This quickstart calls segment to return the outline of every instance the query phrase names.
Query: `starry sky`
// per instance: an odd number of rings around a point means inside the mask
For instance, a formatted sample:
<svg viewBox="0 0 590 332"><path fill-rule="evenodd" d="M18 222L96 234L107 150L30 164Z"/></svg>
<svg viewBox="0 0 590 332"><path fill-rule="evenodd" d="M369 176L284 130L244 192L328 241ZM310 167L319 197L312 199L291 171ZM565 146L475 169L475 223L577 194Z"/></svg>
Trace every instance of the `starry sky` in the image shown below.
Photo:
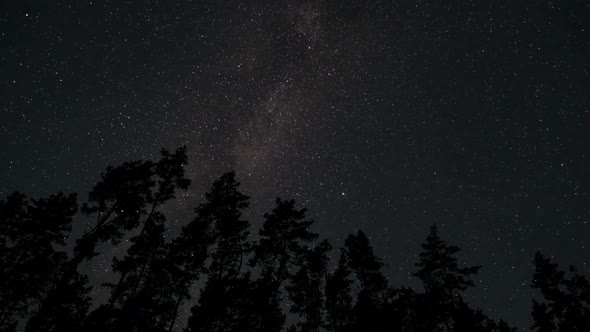
<svg viewBox="0 0 590 332"><path fill-rule="evenodd" d="M411 274L430 225L437 222L444 240L462 247L462 262L484 265L467 299L490 315L526 329L530 326L532 259L538 249L564 265L576 264L584 274L590 273L590 45L590 5L585 1L466 1L296 0L250 1L220 0L138 1L21 1L3 1L0 12L0 197L16 189L34 197L59 191L80 192L82 201L105 167L130 160L157 158L159 149L187 145L189 156L188 176L195 182L167 211L172 234L189 220L211 182L222 173L234 169L246 193L253 197L248 215L254 227L260 227L262 213L271 209L276 196L296 199L316 222L315 229L339 247L347 234L361 228L370 235L377 252L388 264L386 272L392 285L420 286ZM91 263L88 270L94 280L109 278L109 260Z"/></svg>

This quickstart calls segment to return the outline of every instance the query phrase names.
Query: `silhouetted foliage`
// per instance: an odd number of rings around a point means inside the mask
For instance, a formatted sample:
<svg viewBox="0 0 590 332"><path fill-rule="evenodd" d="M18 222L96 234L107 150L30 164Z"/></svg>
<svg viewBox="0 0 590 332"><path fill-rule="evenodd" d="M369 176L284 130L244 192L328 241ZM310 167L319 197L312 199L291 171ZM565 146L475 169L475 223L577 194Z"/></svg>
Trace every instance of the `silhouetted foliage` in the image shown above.
<svg viewBox="0 0 590 332"><path fill-rule="evenodd" d="M199 303L192 308L192 312L188 327L188 331L233 331L231 318L239 316L240 303L241 299L235 296L246 295L239 286L247 282L244 276L240 276L244 261L244 257L251 247L248 239L250 223L242 218L242 211L249 206L249 197L243 194L238 190L239 184L235 179L235 172L230 172L221 176L218 180L214 182L211 189L206 195L207 202L197 208L198 218L204 223L210 225L215 247L211 256L212 261L208 269L209 275L205 286L200 295Z"/></svg>
<svg viewBox="0 0 590 332"><path fill-rule="evenodd" d="M246 308L248 318L250 321L250 330L257 331L282 331L286 320L286 316L282 310L283 296L277 280L267 275L262 275L250 284L249 302L247 306L251 309Z"/></svg>
<svg viewBox="0 0 590 332"><path fill-rule="evenodd" d="M500 321L497 323L486 316L481 309L471 309L464 301L460 301L455 309L453 313L453 319L454 327L453 331L458 332L511 332L517 329L510 328L504 321Z"/></svg>
<svg viewBox="0 0 590 332"><path fill-rule="evenodd" d="M364 232L358 231L356 235L349 235L345 241L342 255L347 257L346 261L348 262L350 270L354 273L358 281L357 297L356 302L353 308L353 318L354 316L353 330L365 330L371 328L374 330L381 330L383 326L382 319L382 308L384 303L388 285L387 281L381 270L384 265L380 259L376 256L367 236Z"/></svg>
<svg viewBox="0 0 590 332"><path fill-rule="evenodd" d="M576 267L570 266L568 273L558 269L558 265L542 255L541 253L537 252L534 261L535 269L532 286L540 291L544 299L541 303L533 299L533 307L532 314L534 321L533 329L540 332L549 331L571 331L573 332L590 330L590 285L587 279L583 276L577 273Z"/></svg>
<svg viewBox="0 0 590 332"><path fill-rule="evenodd" d="M381 324L389 330L398 331L421 331L423 313L421 304L419 300L423 297L412 289L404 287L400 287L399 289L389 288L383 308L383 313L384 317Z"/></svg>
<svg viewBox="0 0 590 332"><path fill-rule="evenodd" d="M327 271L327 265L329 260L328 253L332 248L328 241L324 240L314 248L305 251L303 264L299 269L291 278L290 284L286 287L291 301L290 311L296 314L302 319L296 324L290 327L288 331L318 331L325 325L324 318L324 291Z"/></svg>
<svg viewBox="0 0 590 332"><path fill-rule="evenodd" d="M264 214L265 221L262 228L259 233L260 239L255 248L254 256L250 263L253 265L259 264L262 268L262 274L266 276L270 276L280 282L282 282L291 276L289 272L294 266L302 265L303 255L308 249L308 244L319 236L309 231L309 227L314 223L310 220L305 220L306 209L297 210L294 206L295 200L286 201L276 198L276 205L271 214Z"/></svg>
<svg viewBox="0 0 590 332"><path fill-rule="evenodd" d="M329 330L337 332L345 331L351 327L353 322L352 311L353 299L351 294L352 290L352 280L350 279L351 273L349 266L347 255L341 254L336 268L334 272L328 274L326 284L326 302L327 324Z"/></svg>
<svg viewBox="0 0 590 332"><path fill-rule="evenodd" d="M125 232L133 229L143 223L148 226L158 207L173 197L176 189L187 189L190 183L184 176L184 166L187 162L186 148L182 147L172 153L162 148L160 160L155 163L151 161L138 161L125 163L117 167L107 167L106 172L101 175L102 179L90 192L88 201L81 209L88 216L96 215L96 223L77 241L72 259L62 267L59 279L55 281L51 290L41 302L39 309L27 325L27 331L48 331L48 326L58 326L78 319L74 317L63 316L66 311L79 312L84 317L89 288L81 284L85 277L80 275L77 269L80 263L97 255L96 245L107 240L117 245ZM129 271L121 269L133 269L132 259L127 261L127 265L114 263L121 271L120 285ZM134 267L140 270L146 264ZM59 295L70 292L71 296ZM117 295L120 291L116 289L113 294ZM141 274L139 279L136 284L141 281ZM138 239L136 243L142 242Z"/></svg>
<svg viewBox="0 0 590 332"><path fill-rule="evenodd" d="M6 201L0 201L0 264L1 268L0 295L0 330L9 330L16 326L17 321L27 316L32 308L36 306L49 290L52 284L59 276L60 267L67 261L67 255L56 248L65 246L65 241L71 228L72 218L77 210L77 198L75 194L65 195L61 193L42 199L29 201L22 193L13 193L7 197Z"/></svg>
<svg viewBox="0 0 590 332"><path fill-rule="evenodd" d="M90 193L88 203L83 205L82 211L89 216L96 215L97 220L94 226L90 228L78 242L76 248L76 256L80 259L88 259L96 255L95 248L97 243L107 241L118 244L124 232L134 229L140 225L141 217L147 215L147 220L151 217L158 207L175 197L176 188L186 190L190 184L190 180L184 177L184 167L187 163L186 148L182 147L171 153L165 149L161 149L161 159L155 163L151 161L141 161L127 162L117 167L107 167L106 172L102 174L102 181L96 184Z"/></svg>
<svg viewBox="0 0 590 332"><path fill-rule="evenodd" d="M75 331L80 330L91 303L88 293L91 287L87 286L88 280L86 276L76 272L70 273L71 277L66 283L59 282L58 285L51 289L41 304L39 309L28 322L26 329L27 332L38 331L49 331L53 332L64 331Z"/></svg>
<svg viewBox="0 0 590 332"><path fill-rule="evenodd" d="M327 240L316 242L319 236L310 230L313 221L306 219L306 209L296 207L294 200L277 200L272 211L263 215L263 223L255 242L250 237L250 222L242 217L250 198L242 193L234 172L225 173L213 183L203 202L195 210L196 216L183 226L175 238L167 238L168 221L162 206L174 199L178 190L186 190L191 182L185 176L184 168L187 163L186 148L182 147L173 152L162 150L159 161L135 161L108 168L91 192L81 211L94 221L70 249L66 244L78 206L77 195L56 194L43 199L27 199L23 194L13 193L0 203L0 331L55 332L62 331L111 332L172 332L185 328L186 332L277 331L319 331L350 332L354 331L457 332L515 332L506 322L489 319L481 309L471 308L464 298L464 292L475 285L472 278L481 268L460 266L457 256L459 248L446 243L439 236L437 226L432 226L416 265L418 269L414 275L422 281L424 292L405 287L391 288L383 272L384 264L374 251L369 238L362 230L347 236L334 269L329 269L332 246ZM572 266L567 273L558 269L557 265L537 252L532 287L538 289L544 298L533 302L534 331L590 331L590 285ZM118 246L123 239L128 245L124 254L113 258L112 272L119 276L115 283L103 284L111 289L109 300L89 313L92 302L88 277L78 271L81 263L99 256L98 246L106 241ZM193 304L188 320L180 319L183 308Z"/></svg>
<svg viewBox="0 0 590 332"><path fill-rule="evenodd" d="M479 271L480 266L464 267L459 267L458 260L455 256L460 250L457 246L447 245L444 241L440 239L436 225L433 225L425 243L422 245L423 251L420 255L419 261L416 265L419 269L414 275L418 277L422 282L425 290L426 301L430 314L427 328L432 331L453 331L454 320L453 316L456 310L462 305L463 299L462 294L468 288L474 286L471 276Z"/></svg>
<svg viewBox="0 0 590 332"><path fill-rule="evenodd" d="M294 200L287 201L276 198L276 206L270 214L264 214L264 224L259 233L260 239L254 247L254 256L250 261L250 265L260 268L261 277L255 286L258 290L254 296L261 316L252 317L257 321L257 330L266 331L280 331L285 321L285 316L280 308L281 288L285 283L293 278L293 271L301 268L305 261L309 243L319 236L309 231L309 227L314 223L310 220L305 220L306 209L296 209Z"/></svg>
<svg viewBox="0 0 590 332"><path fill-rule="evenodd" d="M197 215L193 220L183 227L181 233L168 247L168 252L159 260L162 272L167 273L167 277L170 278L170 295L174 300L174 304L170 313L170 320L167 331L172 331L175 326L180 308L185 301L191 298L191 287L199 278L201 274L207 272L206 261L209 255L209 250L215 239L212 234L212 228L210 222L206 219L200 218L198 213L200 209L196 209Z"/></svg>

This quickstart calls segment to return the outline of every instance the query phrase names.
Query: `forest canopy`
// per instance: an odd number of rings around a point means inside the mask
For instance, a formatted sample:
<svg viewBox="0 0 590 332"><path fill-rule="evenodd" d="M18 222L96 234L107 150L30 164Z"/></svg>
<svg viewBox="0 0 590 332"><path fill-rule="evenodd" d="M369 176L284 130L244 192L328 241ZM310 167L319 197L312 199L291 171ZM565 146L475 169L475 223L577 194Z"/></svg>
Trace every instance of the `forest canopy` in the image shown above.
<svg viewBox="0 0 590 332"><path fill-rule="evenodd" d="M187 162L186 147L172 151L162 149L158 160L131 161L106 169L83 203L79 204L80 195L59 193L43 198L29 198L17 191L0 200L0 251L2 281L0 285L0 331L151 331L156 332L195 331L437 331L504 332L517 330L505 322L488 317L481 308L474 308L464 297L465 291L474 286L473 277L479 273L480 265L463 265L456 256L461 249L443 240L434 224L423 243L414 274L424 285L418 290L390 283L383 273L385 262L375 254L369 235L362 231L348 235L343 243L332 243L312 230L313 221L307 217L307 210L292 199L277 198L273 209L263 215L263 224L257 235L251 233L251 222L243 217L251 198L242 191L235 172L227 172L216 179L177 237L169 239L165 236L168 220L162 207L175 199L177 194L188 189L191 183L184 173ZM590 287L587 279L572 266L566 271L538 252L534 258L535 271L530 286L539 290L540 297L532 301L533 331L590 331ZM105 254L99 250L104 242L118 247L125 238L131 243L123 256L113 258L111 268L118 280L100 285L91 285L86 274L80 272L81 264ZM81 214L91 221L83 235L67 243L76 217ZM106 303L93 307L92 287L107 287L111 293ZM191 306L189 319L181 319L182 307Z"/></svg>

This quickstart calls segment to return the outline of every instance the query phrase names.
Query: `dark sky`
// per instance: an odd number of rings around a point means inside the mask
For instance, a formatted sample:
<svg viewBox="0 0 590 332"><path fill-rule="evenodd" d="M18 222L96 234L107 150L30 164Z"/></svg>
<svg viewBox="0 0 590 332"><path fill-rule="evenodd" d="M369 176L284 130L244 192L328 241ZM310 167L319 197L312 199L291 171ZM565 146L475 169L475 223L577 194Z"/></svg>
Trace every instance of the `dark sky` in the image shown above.
<svg viewBox="0 0 590 332"><path fill-rule="evenodd" d="M223 172L235 169L246 193L252 196L251 221L259 226L262 213L271 209L275 196L294 199L308 207L316 229L339 247L347 234L361 228L371 235L378 254L388 263L387 273L392 285L418 285L411 274L430 224L438 223L444 239L463 248L462 257L466 263L484 265L467 299L493 316L523 327L530 327L532 257L538 249L564 265L575 264L586 274L590 273L590 49L590 7L586 1L375 1L327 0L305 1L76 1L66 2L22 0L2 2L0 16L0 197L16 189L34 197L58 191L80 191L82 200L106 165L142 158L156 158L160 147L188 146L190 161L187 174L195 183L169 212L173 232L188 221L210 183ZM91 266L94 279L107 278L108 260Z"/></svg>

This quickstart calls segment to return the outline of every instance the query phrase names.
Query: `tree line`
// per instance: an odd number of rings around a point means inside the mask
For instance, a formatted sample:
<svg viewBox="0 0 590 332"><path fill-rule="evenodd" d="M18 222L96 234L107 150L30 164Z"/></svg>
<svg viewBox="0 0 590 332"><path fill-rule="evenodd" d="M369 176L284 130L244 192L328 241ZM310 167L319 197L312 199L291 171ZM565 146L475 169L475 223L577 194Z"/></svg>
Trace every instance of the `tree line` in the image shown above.
<svg viewBox="0 0 590 332"><path fill-rule="evenodd" d="M126 162L116 167L107 167L80 207L77 195L60 193L39 199L30 199L16 191L0 201L0 258L1 262L0 311L0 331L48 332L53 331L221 332L238 331L404 331L507 332L516 330L503 321L491 319L464 299L464 292L474 285L473 278L480 266L463 266L457 259L458 247L443 242L434 224L423 244L414 275L422 282L423 290L391 286L383 273L384 262L375 254L368 235L361 231L348 235L331 269L332 244L311 230L313 222L306 217L306 209L297 206L294 200L277 199L273 210L263 215L264 221L255 241L250 233L250 222L243 217L244 210L248 208L250 197L242 193L234 172L226 173L213 182L202 203L195 208L194 218L184 225L177 238L166 240L167 219L161 208L190 186L191 181L185 177L186 147L174 151L162 150L159 160ZM566 272L538 252L531 286L539 290L542 297L532 303L533 330L541 332L556 331L590 331L590 287L586 278L572 267ZM117 277L115 282L101 285L110 289L108 301L92 310L91 288L87 276L79 271L82 264L100 255L99 245L109 242L116 246L127 238L130 244L124 256L112 258L112 270ZM66 242L78 211L92 221L69 249ZM193 303L188 320L179 318L182 308Z"/></svg>

